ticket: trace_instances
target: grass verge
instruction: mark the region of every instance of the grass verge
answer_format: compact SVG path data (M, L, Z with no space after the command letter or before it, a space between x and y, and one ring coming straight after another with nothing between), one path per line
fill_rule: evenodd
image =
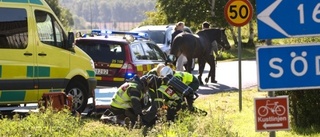
M239 52L237 47L233 47L229 50L224 51L220 54L222 55L217 58L219 60L229 61L233 61L238 60L239 55L238 52ZM254 47L251 47L247 48L242 48L240 54L241 52L241 59L244 60L251 60L256 58L256 48Z
M166 123L159 123L149 132L148 136L155 137L235 137L265 137L270 134L267 132L255 132L254 109L254 104L253 102L255 97L263 97L268 94L265 92L257 92L256 88L243 90L242 97L242 112L239 111L239 95L237 91L225 92L201 97L195 101L195 105L199 108L208 111L208 116L200 116L190 115L186 113L180 113L181 120L170 124L170 126ZM21 119L17 116L12 119L5 118L0 120L0 136L10 137L13 136L46 136L87 137L91 136L100 137L137 137L142 136L142 129L138 129L128 130L124 127L113 125L108 125L101 123L98 119L100 118L83 118L71 116L69 111L59 112L46 111L45 113L32 113L28 117ZM285 137L320 136L320 133L311 129L298 129L296 133L293 129L286 131L277 131L275 136Z

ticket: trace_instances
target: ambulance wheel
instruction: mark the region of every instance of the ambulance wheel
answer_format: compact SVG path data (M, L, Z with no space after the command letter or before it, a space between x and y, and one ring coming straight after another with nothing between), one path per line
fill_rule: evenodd
M82 113L85 109L87 105L88 99L88 92L81 82L77 81L72 81L68 86L66 90L66 94L72 96L72 103L73 101L72 108L73 112L74 110L78 112L78 113Z

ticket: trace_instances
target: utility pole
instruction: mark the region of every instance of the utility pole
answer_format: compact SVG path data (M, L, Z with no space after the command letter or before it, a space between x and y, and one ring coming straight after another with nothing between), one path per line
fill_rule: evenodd
M92 0L90 0L90 5L89 3L90 7L90 19L91 31L93 29L92 24Z

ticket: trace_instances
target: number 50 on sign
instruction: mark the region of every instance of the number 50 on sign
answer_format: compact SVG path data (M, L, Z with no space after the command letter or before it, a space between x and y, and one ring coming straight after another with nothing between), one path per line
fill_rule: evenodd
M240 27L245 25L251 20L252 16L252 7L251 3L247 0L229 0L226 5L224 9L224 11L225 17L229 24L233 25L234 26Z

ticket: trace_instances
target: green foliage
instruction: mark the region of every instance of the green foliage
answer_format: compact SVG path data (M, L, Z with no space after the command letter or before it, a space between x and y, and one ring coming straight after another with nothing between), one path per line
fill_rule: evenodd
M74 25L74 21L73 20L72 15L68 9L63 8L59 6L59 0L46 0L46 1L51 8L59 19L65 29L70 30L70 27Z
M132 137L141 136L141 131L135 131L131 132L122 127L106 125L102 123L97 120L87 119L83 119L78 116L72 116L70 111L66 110L58 112L55 112L48 108L45 112L32 113L28 116L22 119L20 117L17 113L12 119L6 118L0 120L0 136L10 137L13 136L26 137L24 136L54 137L60 137L64 136L73 137L89 137L93 136L98 137L112 136L117 137L130 136Z
M79 130L81 123L80 118L71 116L67 110L59 112L56 113L49 109L43 113L33 113L25 118L20 120L19 115L15 115L13 119L6 119L1 120L0 129L0 136L39 136L49 135L56 136L61 136L75 133Z
M201 24L205 21L209 21L215 27L221 27L228 28L229 26L228 22L225 20L224 9L225 6L228 1L229 0L183 0L185 1L177 0L158 0L157 3L157 10L162 12L164 13L160 13L167 18L167 22L172 23L178 22L179 21L183 21L194 30L200 30L201 28ZM255 5L255 1L254 0L250 0L253 6ZM214 5L214 7L211 6Z
M140 25L158 25L169 24L166 19L166 17L161 14L161 11L156 12L150 11L152 12L146 12L146 14L148 18L141 23Z
M268 136L269 132L255 132L255 125L253 109L254 105L253 101L255 97L264 97L268 94L265 92L257 92L256 88L242 91L242 110L239 112L239 93L231 91L230 92L218 93L198 98L195 102L195 106L208 112L208 116L198 116L184 112L179 112L179 120L174 123L156 123L158 124L147 133L149 137L223 137L264 137ZM76 116L71 116L69 111L54 112L50 110L44 112L32 113L28 116L22 119L17 115L12 119L5 118L0 120L0 136L10 137L13 136L26 136L57 137L63 136L74 137L138 137L143 136L143 129L136 129L128 130L122 126L104 124L94 117L90 118L83 118ZM320 130L316 125L309 128L303 128L292 126L291 130L287 131L277 131L275 135L280 136L300 137L305 136L320 136ZM301 110L311 113L311 109L302 107L302 106L306 107L305 103L301 103ZM310 100L309 105L319 106L314 100ZM312 98L311 94L307 96L303 95L298 97L307 98ZM319 110L316 107L314 111Z
M320 42L320 38L318 37L305 37L301 38L293 38L277 39L273 39L272 42L273 45L277 45L292 44L296 44L307 43L311 43Z
M320 116L319 118L320 110L320 94L319 89L314 89L310 90L306 90L290 91L285 91L277 93L277 94L282 95L289 95L290 107L290 113L293 117L291 118L295 125L295 127L306 128L316 127L320 128Z
M165 16L167 20L168 23L175 23L179 21L183 21L188 26L190 26L193 31L197 30L201 27L201 23L207 19L210 18L210 9L208 1L196 0L187 0L183 1L177 0L160 0L158 1L157 2L157 11L161 11L161 15Z
M229 50L225 50L218 54L221 54L217 56L217 60L237 60L239 56L238 52L239 52L237 47L233 47ZM256 51L255 49L257 48L242 48L241 51L241 59L244 60L250 59L249 60L257 58L256 57Z

